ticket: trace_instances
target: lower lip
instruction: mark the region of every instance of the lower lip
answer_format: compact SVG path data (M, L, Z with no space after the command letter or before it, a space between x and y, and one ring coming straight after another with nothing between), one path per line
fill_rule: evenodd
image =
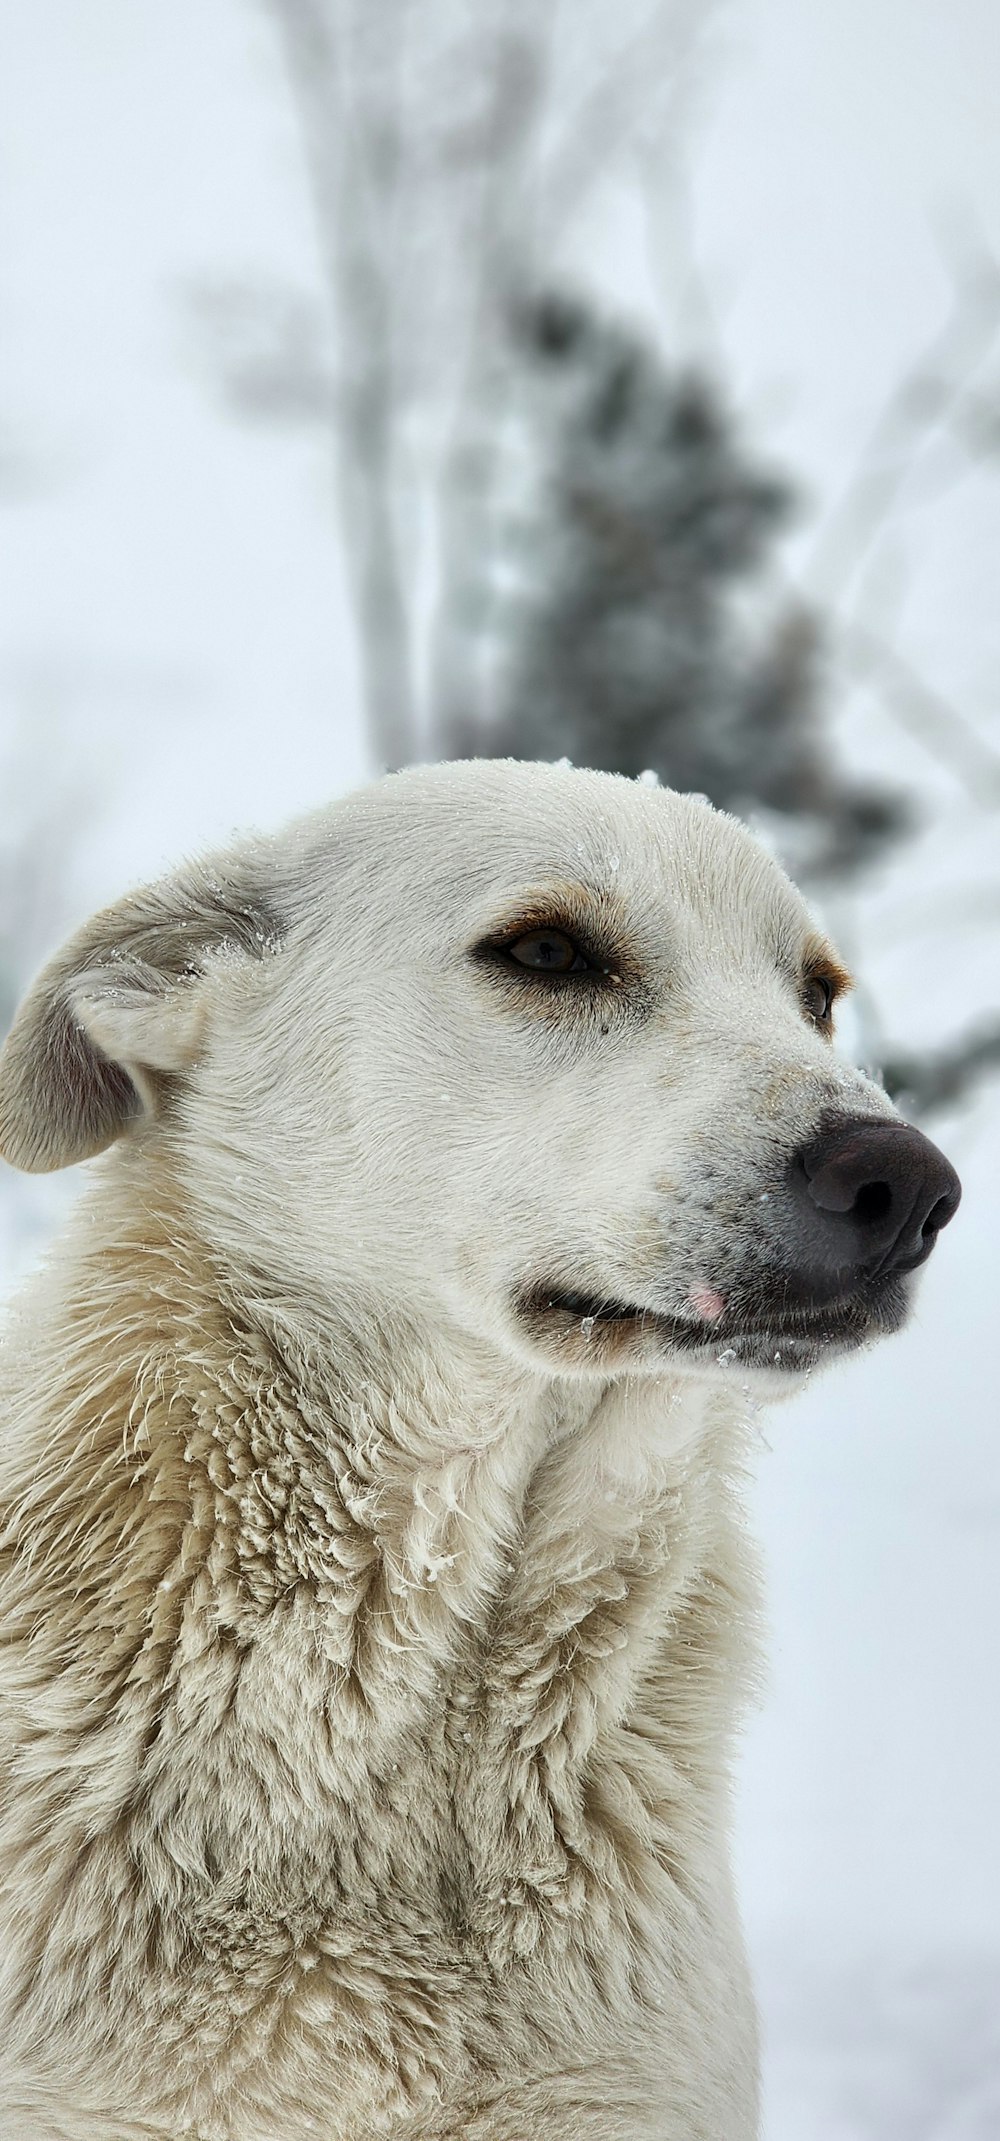
M597 1359L623 1358L638 1343L646 1359L654 1348L661 1355L699 1355L707 1367L713 1358L722 1367L773 1369L780 1373L817 1364L826 1354L853 1350L877 1335L898 1329L905 1315L910 1290L898 1275L893 1281L871 1286L866 1293L813 1311L816 1321L802 1328L762 1325L742 1326L729 1298L700 1281L690 1289L682 1316L639 1309L631 1314L623 1302L620 1314L587 1314L582 1296L577 1309L541 1293L520 1303L521 1313L528 1313L538 1335L546 1323L564 1346L578 1339Z
M562 1321L554 1328L564 1343L578 1336L589 1351L598 1338L618 1341L615 1352L637 1340L659 1341L665 1352L698 1357L708 1366L714 1362L725 1369L770 1369L784 1374L815 1365L827 1352L854 1349L881 1329L894 1328L895 1318L884 1323L878 1318L853 1320L838 1328L795 1332L780 1332L763 1328L722 1331L714 1327L718 1319L695 1321L667 1318L650 1311L614 1318L578 1317L561 1310Z

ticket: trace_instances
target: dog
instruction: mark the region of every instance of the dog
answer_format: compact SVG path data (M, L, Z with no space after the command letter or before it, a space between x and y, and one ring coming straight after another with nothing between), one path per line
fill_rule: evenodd
M738 823L698 799L568 767L471 762L408 771L124 899L85 926L33 987L0 1058L0 1153L30 1171L99 1158L63 1242L17 1303L2 1350L0 2132L23 2141L750 2141L757 2131L755 2022L729 1862L730 1751L754 1672L756 1578L740 1506L751 1406L903 1322L913 1281L960 1196L951 1166L831 1044L834 1003L848 976L777 864Z

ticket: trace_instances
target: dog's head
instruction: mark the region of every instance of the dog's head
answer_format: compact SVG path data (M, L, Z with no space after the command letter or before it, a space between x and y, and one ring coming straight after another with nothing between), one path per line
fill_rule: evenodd
M606 775L508 763L471 763L398 774L267 843L249 844L99 915L45 972L20 1014L0 1062L0 1152L26 1168L55 1167L100 1151L124 1133L125 1166L139 1170L166 1154L193 1220L225 1265L312 1317L459 1327L511 1358L557 1374L758 1371L770 1384L901 1323L915 1271L958 1206L958 1179L936 1147L899 1119L883 1092L832 1052L833 1007L848 978L781 870L738 824L699 801Z

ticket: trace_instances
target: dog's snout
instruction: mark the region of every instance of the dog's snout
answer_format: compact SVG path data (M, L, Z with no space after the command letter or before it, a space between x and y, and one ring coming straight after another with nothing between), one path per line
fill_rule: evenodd
M831 1127L797 1155L793 1169L801 1215L806 1221L809 1238L808 1259L811 1269L831 1275L851 1269L868 1276L913 1270L929 1256L941 1228L950 1222L959 1204L961 1187L954 1169L935 1145L914 1127L898 1122L874 1122L869 1119Z

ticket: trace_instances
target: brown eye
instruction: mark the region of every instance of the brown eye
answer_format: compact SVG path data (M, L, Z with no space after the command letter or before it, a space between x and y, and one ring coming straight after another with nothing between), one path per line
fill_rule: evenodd
M834 998L834 986L830 979L821 975L815 975L807 978L804 984L802 1001L806 1013L818 1026L828 1026L831 1021L832 1009Z
M570 937L557 929L539 929L528 933L506 947L508 956L521 966L540 972L564 974L589 970L589 963Z

